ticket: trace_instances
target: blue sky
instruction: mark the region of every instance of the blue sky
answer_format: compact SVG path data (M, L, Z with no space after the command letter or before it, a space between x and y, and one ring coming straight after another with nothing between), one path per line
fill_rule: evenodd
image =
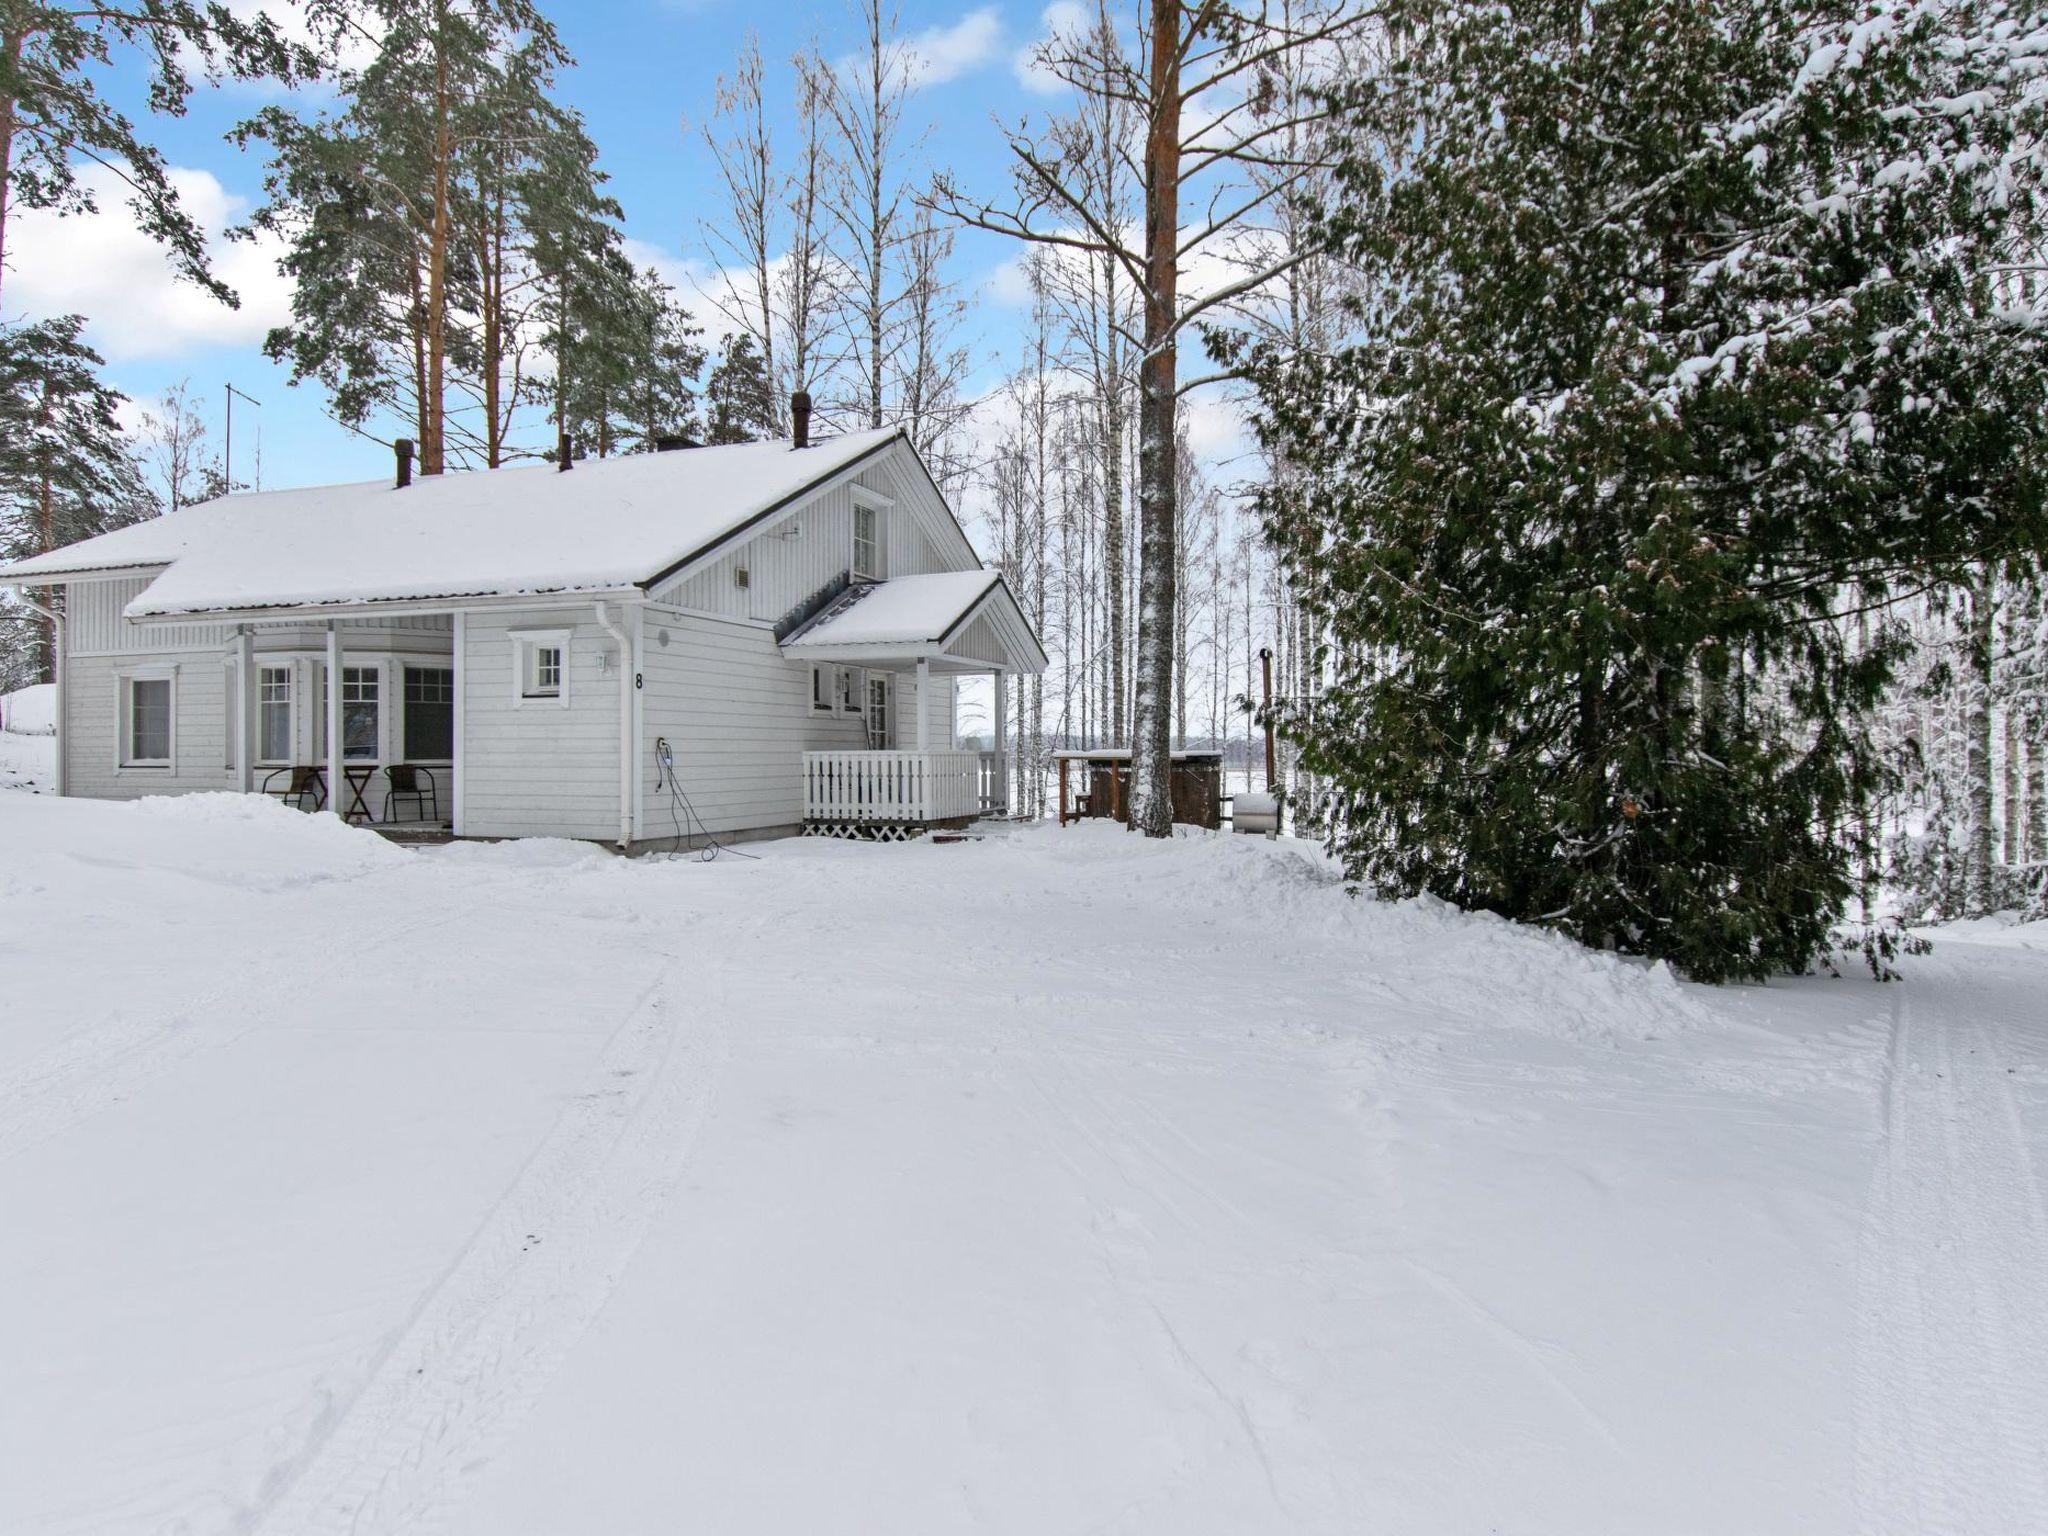
M263 481L269 486L374 477L388 469L388 449L349 433L326 417L317 385L288 386L285 373L261 357L261 333L280 318L287 293L267 253L245 246L221 245L218 267L243 293L243 311L231 313L172 277L160 258L142 242L117 197L96 218L58 223L29 214L10 229L6 305L9 315L83 312L117 385L142 402L189 378L219 447L222 385L230 381L263 402L260 412L237 402L234 451L238 479L250 475L260 432ZM552 9L576 66L562 78L563 95L584 112L627 217L628 235L676 266L710 262L699 221L717 211L711 165L693 126L710 113L717 77L729 69L749 30L757 31L779 107L789 94L788 56L815 38L830 57L853 43L857 24L835 0L783 9L721 0L611 0ZM911 0L901 8L903 30L939 63L911 105L913 126L930 129L925 150L971 186L1000 189L1006 152L992 117L1042 116L1058 100L1032 88L1022 59L1045 25L1041 4L948 6ZM185 177L189 205L206 223L221 224L245 212L260 191L261 160L229 147L222 135L260 99L248 89L202 90L186 119L149 121L148 130ZM1015 286L997 275L1018 253L1009 241L962 231L952 276L973 301L964 338L976 360L976 389L993 386L1014 354Z

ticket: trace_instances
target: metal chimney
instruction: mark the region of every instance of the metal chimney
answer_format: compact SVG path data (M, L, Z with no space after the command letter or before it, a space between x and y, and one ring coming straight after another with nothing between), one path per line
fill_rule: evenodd
M810 421L812 409L812 399L806 390L798 389L791 395L790 402L794 449L804 449L810 447Z
M414 443L411 438L398 438L393 444L396 461L396 488L403 489L411 484L413 471Z

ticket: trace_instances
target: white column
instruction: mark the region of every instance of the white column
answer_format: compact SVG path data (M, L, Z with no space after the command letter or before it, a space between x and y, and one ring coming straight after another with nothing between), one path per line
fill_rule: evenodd
M238 671L238 769L240 791L246 794L254 790L254 766L257 755L258 699L258 675L255 664L252 626L240 626L237 643Z
M930 664L928 656L920 656L917 661L915 710L916 716L916 750L921 754L929 752L930 723L929 716L930 692Z
M326 689L327 776L330 808L338 816L345 816L345 782L343 776L344 752L342 736L342 713L341 690L343 655L338 620L328 622L326 657L327 674Z
M994 749L992 773L992 799L1003 812L1008 812L1006 739L1007 731L1007 699L1006 676L1000 668L991 672L993 696Z
M452 619L453 722L452 761L450 772L452 781L450 814L451 832L457 836L462 835L464 826L464 801L463 778L466 757L465 742L466 720L465 654L466 628L464 611L457 610Z

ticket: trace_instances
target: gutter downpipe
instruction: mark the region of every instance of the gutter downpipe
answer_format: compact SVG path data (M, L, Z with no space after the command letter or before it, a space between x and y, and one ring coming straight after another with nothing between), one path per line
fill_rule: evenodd
M634 787L637 764L634 748L634 686L636 657L630 636L614 624L603 601L593 604L597 622L617 645L620 660L619 737L620 772L620 832L618 842L621 853L630 851L634 838Z

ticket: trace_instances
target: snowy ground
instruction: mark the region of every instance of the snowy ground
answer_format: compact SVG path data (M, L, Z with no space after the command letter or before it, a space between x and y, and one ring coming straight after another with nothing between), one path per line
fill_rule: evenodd
M55 737L48 735L34 735L0 731L0 790L18 789L48 794L54 792Z
M1244 838L1147 844L1098 825L949 846L764 845L754 860L633 864L559 843L404 852L332 821L222 796L121 807L8 794L0 812L0 1531L95 1533L1075 1532L1702 1533L2035 1533L2048 1528L2048 1233L2037 1172L2048 1155L2048 957L2011 931L1941 945L1901 986L1817 980L1714 994L1485 920L1348 902L1307 855Z

